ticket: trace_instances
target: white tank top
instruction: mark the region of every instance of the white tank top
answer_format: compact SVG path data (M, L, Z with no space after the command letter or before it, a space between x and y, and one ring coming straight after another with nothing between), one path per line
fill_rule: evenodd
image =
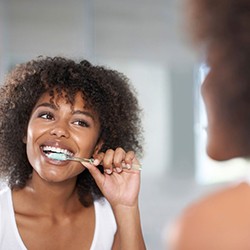
M7 187L0 191L0 250L27 250L23 241L22 240L17 227L13 206L11 190ZM90 250L111 250L113 242L115 233L117 228L115 220L114 215L110 206L106 199L101 199L94 202L95 214L95 230L92 244Z

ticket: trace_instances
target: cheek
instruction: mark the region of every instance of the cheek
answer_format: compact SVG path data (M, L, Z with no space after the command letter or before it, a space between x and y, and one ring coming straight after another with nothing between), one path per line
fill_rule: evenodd
M40 134L39 129L35 128L37 127L32 125L34 124L29 124L27 129L26 142L26 148L27 156L29 161L32 166L36 165L38 160L36 155L40 155L40 148L39 147L35 145L36 137L37 139L39 132ZM39 152L37 152L38 150Z
M35 139L36 135L37 130L35 129L36 128L31 125L33 124L29 125L28 126L26 139L27 149L32 149L33 147L34 137Z
M81 143L83 144L79 146L80 148L81 153L82 151L82 156L88 158L92 157L95 149L95 143L91 143L85 144Z
M74 140L78 146L81 152L82 151L85 155L87 157L91 157L94 152L98 139L98 134L96 133L86 133L86 134L81 136L77 135L75 135ZM87 154L89 155L86 155Z
M29 150L32 149L33 135L33 129L29 126L28 126L26 139L26 143L27 153L29 153Z

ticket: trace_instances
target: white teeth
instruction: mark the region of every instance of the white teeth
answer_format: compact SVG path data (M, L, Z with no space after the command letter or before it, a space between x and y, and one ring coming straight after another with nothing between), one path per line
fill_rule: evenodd
M48 151L52 152L61 153L72 156L74 154L66 149L59 148L57 147L47 146L43 146L42 149L44 151Z

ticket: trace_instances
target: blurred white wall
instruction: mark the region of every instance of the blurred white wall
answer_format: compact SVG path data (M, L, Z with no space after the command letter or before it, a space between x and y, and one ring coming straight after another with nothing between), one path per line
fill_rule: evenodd
M83 14L88 12L89 4L85 4L86 1L77 0L69 1L62 0L40 1L24 0L20 1L16 0L4 0L5 24L7 26L5 34L8 37L5 42L5 45L8 51L8 57L11 62L28 60L39 55L62 55L74 57L77 57L84 54L83 51L90 51L87 47L88 41L90 34L85 34L85 31L88 31L88 16Z
M85 58L95 63L106 65L125 73L131 80L137 90L139 101L144 111L143 121L145 132L145 156L142 161L143 165L141 196L141 204L142 220L146 243L149 249L161 249L161 233L166 222L195 195L197 190L193 180L195 170L194 143L194 82L193 67L196 62L194 54L186 43L185 32L180 25L182 20L181 7L182 0L88 0L44 0L40 1L28 0L0 0L0 52L1 80L8 69L17 63L29 60L40 55L60 55L75 58Z
M29 60L40 55L59 55L78 58L86 58L94 62L112 67L127 74L138 90L140 102L144 110L144 122L146 142L144 162L145 174L158 176L170 172L183 173L183 169L191 170L191 176L194 170L193 131L193 112L192 93L193 89L192 68L194 57L187 47L179 24L181 20L180 15L180 2L172 0L122 1L107 0L103 1L77 0L70 1L62 0L45 0L41 1L23 0L2 0L0 6L3 13L2 28L1 62L5 62L5 69L23 61Z
M143 176L158 177L166 173L170 165L171 153L171 121L169 120L171 116L171 96L170 81L167 69L160 64L145 61L117 62L119 61L111 62L109 60L108 64L113 68L117 68L126 75L127 75L137 90L139 102L143 109L142 122L145 134L144 156L142 160L143 170Z

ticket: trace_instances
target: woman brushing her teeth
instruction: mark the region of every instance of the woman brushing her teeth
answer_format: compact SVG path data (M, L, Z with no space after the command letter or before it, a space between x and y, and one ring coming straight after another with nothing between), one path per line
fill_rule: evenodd
M52 58L42 57L18 66L8 75L4 84L0 90L0 171L3 181L7 183L8 187L3 188L0 193L0 248L12 250L39 249L68 249L89 249L93 250L118 249L140 250L145 248L141 227L138 200L140 184L140 171L130 167L139 164L137 156L141 156L142 150L141 142L142 137L139 114L140 110L133 90L126 77L116 71L99 66L93 66L87 61L76 62L69 59L58 57ZM53 158L52 154L65 155L69 157L94 158L94 162L83 162Z

